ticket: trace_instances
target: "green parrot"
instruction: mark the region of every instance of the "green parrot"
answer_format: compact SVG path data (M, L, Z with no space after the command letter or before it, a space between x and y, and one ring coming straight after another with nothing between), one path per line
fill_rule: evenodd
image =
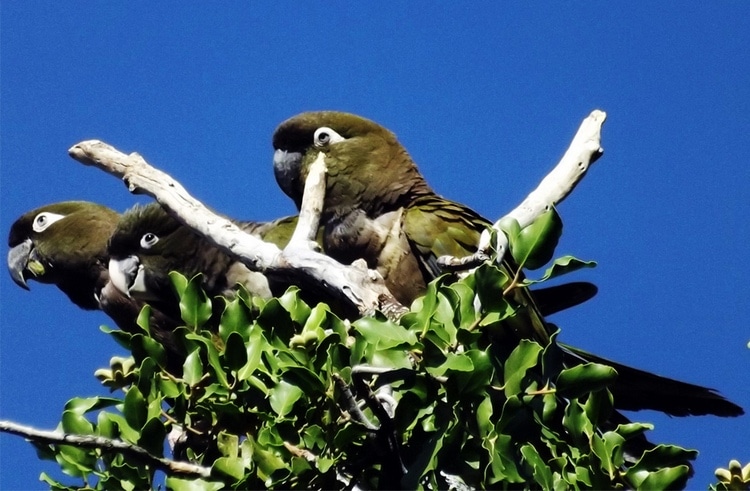
M7 265L13 281L22 288L29 290L28 280L55 285L76 305L86 310L102 310L124 331L132 333L142 332L136 321L144 303L122 295L109 281L107 243L120 218L120 214L100 204L83 201L67 201L47 205L25 213L14 222L9 231ZM170 339L170 332L180 323L179 319L172 318L157 310L151 310L152 333L170 350L175 351Z
M148 302L169 312L175 312L179 306L168 273L174 270L189 278L202 273L202 286L209 296L232 296L238 283L243 285L251 294L268 298L275 294L281 294L288 285L275 281L270 282L263 274L249 270L245 265L234 259L187 226L183 225L174 218L159 203L137 206L124 213L109 241L109 273L113 283L121 292ZM234 222L244 231L282 247L289 241L296 225L297 216L283 218L270 222Z
M345 264L362 257L370 268L377 269L396 298L406 304L425 291L426 284L441 273L436 259L443 255L462 257L475 252L481 234L491 223L466 206L443 198L432 190L405 149L392 132L370 120L348 113L324 111L303 113L280 123L273 136L275 178L282 190L300 207L309 167L322 151L326 167L326 193L321 218L324 251ZM652 409L676 416L713 414L721 416L736 416L745 413L742 409L710 389L661 377L589 354L574 348L562 345L568 366L594 361L614 367L619 375L612 390L616 408L628 410ZM508 332L546 344L553 329L547 324L535 294L524 288L514 288L508 299L518 307L518 313L506 327ZM517 268L508 257L503 264L512 278Z

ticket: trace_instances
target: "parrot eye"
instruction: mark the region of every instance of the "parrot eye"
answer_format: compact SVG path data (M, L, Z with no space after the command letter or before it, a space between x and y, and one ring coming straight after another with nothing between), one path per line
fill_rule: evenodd
M140 241L140 246L145 249L149 249L159 241L159 237L154 234L149 232L143 235Z
M329 127L320 127L315 131L314 136L314 142L313 142L316 147L322 147L331 144L346 140L343 137Z
M36 232L42 232L54 223L65 217L64 215L48 212L42 212L35 217L32 225L32 229Z

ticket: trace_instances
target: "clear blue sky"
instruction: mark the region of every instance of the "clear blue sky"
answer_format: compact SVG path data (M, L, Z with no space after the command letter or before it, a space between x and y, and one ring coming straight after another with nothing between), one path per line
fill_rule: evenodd
M750 4L740 2L603 4L535 2L535 9L520 2L378 2L364 7L345 2L221 2L181 7L184 3L122 2L3 2L0 9L1 151L1 233L23 212L50 202L78 199L100 202L121 211L146 198L131 196L120 181L70 159L65 151L76 142L97 137L126 152L137 151L179 180L207 205L236 218L266 220L293 213L293 204L275 187L270 137L277 123L303 110L334 109L359 113L394 130L436 190L494 219L513 208L561 156L582 119L596 107L609 113L603 136L604 155L560 210L566 226L559 251L598 261L600 266L570 278L597 282L601 293L589 303L553 318L567 343L660 374L716 388L750 411L750 293L747 288L750 196ZM58 423L64 403L72 397L106 393L92 374L123 350L97 328L110 322L103 314L80 311L53 287L32 282L32 292L20 290L6 273L0 274L0 418L51 429ZM725 466L731 457L750 463L748 418L669 418L643 411L631 417L656 424L652 440L700 449L692 487L705 489L717 466ZM41 489L37 474L57 466L37 461L33 447L18 437L0 436L0 489Z

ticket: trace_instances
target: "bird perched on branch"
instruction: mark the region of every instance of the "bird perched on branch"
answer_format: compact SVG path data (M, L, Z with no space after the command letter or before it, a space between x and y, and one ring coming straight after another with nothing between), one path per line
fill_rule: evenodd
M209 242L205 237L177 221L158 202L142 206L136 206L124 213L109 241L108 254L110 259L109 272L113 283L121 292L149 302L166 311L173 312L179 307L169 276L170 271L177 271L189 278L202 273L202 286L209 296L232 295L238 283L244 286L251 294L264 297L282 293L287 285L269 281L263 274L251 270L246 266ZM287 217L270 222L234 222L244 231L282 247L289 241L296 225L297 217Z
M348 113L324 111L303 113L286 120L276 130L273 136L275 176L280 187L300 208L305 183L311 164L322 154L326 169L326 191L320 224L324 228L323 247L327 254L346 264L362 257L370 268L377 269L396 298L407 303L424 291L427 283L441 273L436 261L441 255L466 256L476 251L481 232L491 223L466 206L443 198L432 190L405 149L392 132L370 120ZM743 410L710 389L665 378L602 359L573 348L563 346L568 366L594 361L616 367L618 377L612 389L616 406L621 409L655 409L675 416L710 414L733 416L743 414ZM545 345L553 329L546 323L535 296L527 288L513 288L508 297L518 312L505 327L520 337L533 339ZM512 277L518 268L507 258L503 265Z
M47 284L54 284L76 305L86 310L102 310L124 331L132 333L143 333L136 321L144 303L125 296L109 283L107 243L120 218L120 214L105 206L85 201L67 201L47 205L25 213L14 222L9 231L7 265L13 281L22 288L29 290L27 281L32 280ZM151 310L151 333L169 350L175 350L170 338L170 332L180 323L179 319L171 318L156 310Z

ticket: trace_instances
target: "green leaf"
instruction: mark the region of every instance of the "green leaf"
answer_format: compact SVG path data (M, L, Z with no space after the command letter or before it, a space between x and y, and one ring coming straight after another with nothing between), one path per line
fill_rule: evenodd
M211 339L201 334L189 333L184 336L188 342L194 342L195 345L202 345L208 360L208 367L205 367L207 373L211 373L223 387L228 387L229 385L228 379L220 360L219 354Z
M609 366L593 363L585 363L561 371L556 382L556 387L561 396L568 398L575 398L585 394L606 388L614 382L617 377L617 373L615 369Z
M686 485L688 479L691 475L691 469L686 465L680 465L680 466L668 468L662 468L648 474L639 484L638 489L648 490L657 489L683 489Z
M243 478L245 473L245 467L242 459L235 457L220 457L213 462L212 469L212 473L228 476L236 480L239 480Z
M227 365L230 370L238 370L244 366L247 362L248 356L247 349L241 335L237 332L233 331L227 337L225 346L224 357Z
M141 327L146 333L150 335L150 322L151 308L147 303L140 311L136 321L137 326Z
M270 348L262 334L260 327L254 324L250 332L249 338L246 344L246 363L238 372L238 376L240 380L247 380L255 371L258 367L261 359L262 352Z
M541 489L553 489L554 486L552 473L548 465L540 455L536 448L532 445L527 443L521 447L521 453L532 469L535 481L539 484Z
M166 480L167 489L174 491L218 491L223 489L227 486L223 482L211 481L193 478L182 478L174 476L169 476Z
M93 424L80 414L69 410L63 412L61 423L64 432L67 433L83 435L91 435L95 434Z
M310 315L311 309L299 296L299 289L296 287L290 287L282 296L278 298L279 303L288 311L293 321L301 325Z
M509 307L509 302L504 298L503 293L504 289L508 284L510 279L507 273L494 264L484 263L475 270L474 276L476 284L476 293L484 309L489 312L503 313L508 311Z
M96 464L96 457L89 451L76 447L61 444L55 457L62 470L67 474L72 476L81 477L91 473L94 469Z
M416 335L412 332L407 330L403 327L387 320L378 320L372 317L363 317L353 323L353 328L362 335L365 340L379 349L387 349L402 346L411 346L417 343Z
M493 379L494 369L488 350L471 349L463 354L471 361L472 369L467 371L452 370L450 374L451 383L455 383L459 393L464 397L468 394L475 394L480 397L486 394L487 390Z
M500 482L521 483L525 481L519 472L515 458L514 443L510 435L499 434L493 430L483 441L482 446L489 451L490 457L488 466L485 470L485 478L486 482L492 485Z
M132 386L126 394L123 409L123 414L127 422L133 429L140 430L145 425L148 412L147 404L143 396L136 386Z
M474 369L473 363L470 357L464 353L459 354L447 353L446 356L445 362L435 368L427 367L428 372L435 376L441 376L450 371L468 372Z
M188 279L183 275L178 272L174 271L169 273L169 277L172 283L174 290L180 298L184 293L188 286Z
M116 426L116 427L121 439L131 443L136 443L140 437L140 432L131 427L125 418L121 414L107 413L102 413L106 419L110 421L110 426Z
M573 444L580 447L585 447L585 446L594 433L594 428L582 406L576 399L569 401L564 414L562 422L564 427L569 431L573 438Z
M184 277L176 272L169 272L171 279L180 299L179 306L182 319L188 326L195 329L204 325L212 315L212 303L205 293L202 288L202 277L200 274L195 276L186 283Z
M221 431L217 438L217 447L222 456L234 458L239 455L239 436L223 431Z
M291 411L295 402L303 395L303 391L298 387L283 380L272 389L269 400L271 407L279 417L284 417Z
M400 348L395 348L391 349L386 349L373 352L372 355L367 358L367 361L371 366L397 369L402 368L408 369L412 367L412 362L408 352Z
M54 479L45 472L42 472L39 477L39 480L49 485L51 490L58 491L74 491L78 489L77 485L76 487L67 486Z
M132 337L132 350L134 357L140 361L146 358L151 358L160 366L165 366L166 362L166 351L160 343L154 339L141 334L137 334Z
M220 321L219 330L219 334L222 340L226 342L229 335L233 332L241 334L242 338L245 338L252 322L250 313L244 301L239 298L235 298L231 300L225 300L225 308Z
M661 444L645 452L634 466L630 468L625 476L630 480L639 488L646 489L643 484L649 476L653 473L669 467L680 468L685 467L678 472L668 472L663 474L662 477L654 477L653 479L663 480L674 479L679 482L684 475L686 480L689 470L686 464L697 457L698 452L694 450L688 450L677 446ZM678 484L669 487L680 487Z
M535 342L524 339L520 341L518 346L512 351L504 366L504 390L507 397L519 394L526 388L522 386L522 382L526 375L527 370L537 365L539 358L539 354L542 350L541 346Z
M520 234L521 228L519 222L514 218L507 216L499 220L498 226L509 239L509 242L511 237L515 238ZM492 233L495 233L494 229Z
M619 468L623 463L622 450L621 446L625 439L613 432L608 432L603 435L593 434L591 438L591 448L593 452L599 459L601 468L606 474L610 480L615 478Z
M637 436L641 435L647 431L652 429L655 427L651 424L637 423L630 423L626 424L621 424L616 428L616 432L622 436L623 438L627 440Z
M158 456L162 456L164 445L164 441L167 434L164 423L159 419L155 417L151 417L143 426L138 444L139 445L147 450L153 455Z
M200 355L200 349L196 349L187 356L183 366L183 381L190 386L196 385L201 379L203 375L203 367Z
M552 259L556 247L562 232L562 221L554 208L551 208L517 234L508 236L510 247L510 251L517 264L521 267L533 270L541 267Z
M73 398L66 403L64 409L79 414L83 414L94 410L106 408L123 402L119 399L106 397L90 397L88 398Z
M279 456L277 452L272 451L260 445L250 436L241 445L243 455L251 455L253 462L257 465L258 471L258 477L265 481L270 475L279 470L287 469L287 462Z
M569 255L568 255L555 259L552 265L548 268L540 279L537 280L525 279L522 284L526 286L533 284L542 282L585 268L591 268L595 267L597 263L594 261L584 261Z

